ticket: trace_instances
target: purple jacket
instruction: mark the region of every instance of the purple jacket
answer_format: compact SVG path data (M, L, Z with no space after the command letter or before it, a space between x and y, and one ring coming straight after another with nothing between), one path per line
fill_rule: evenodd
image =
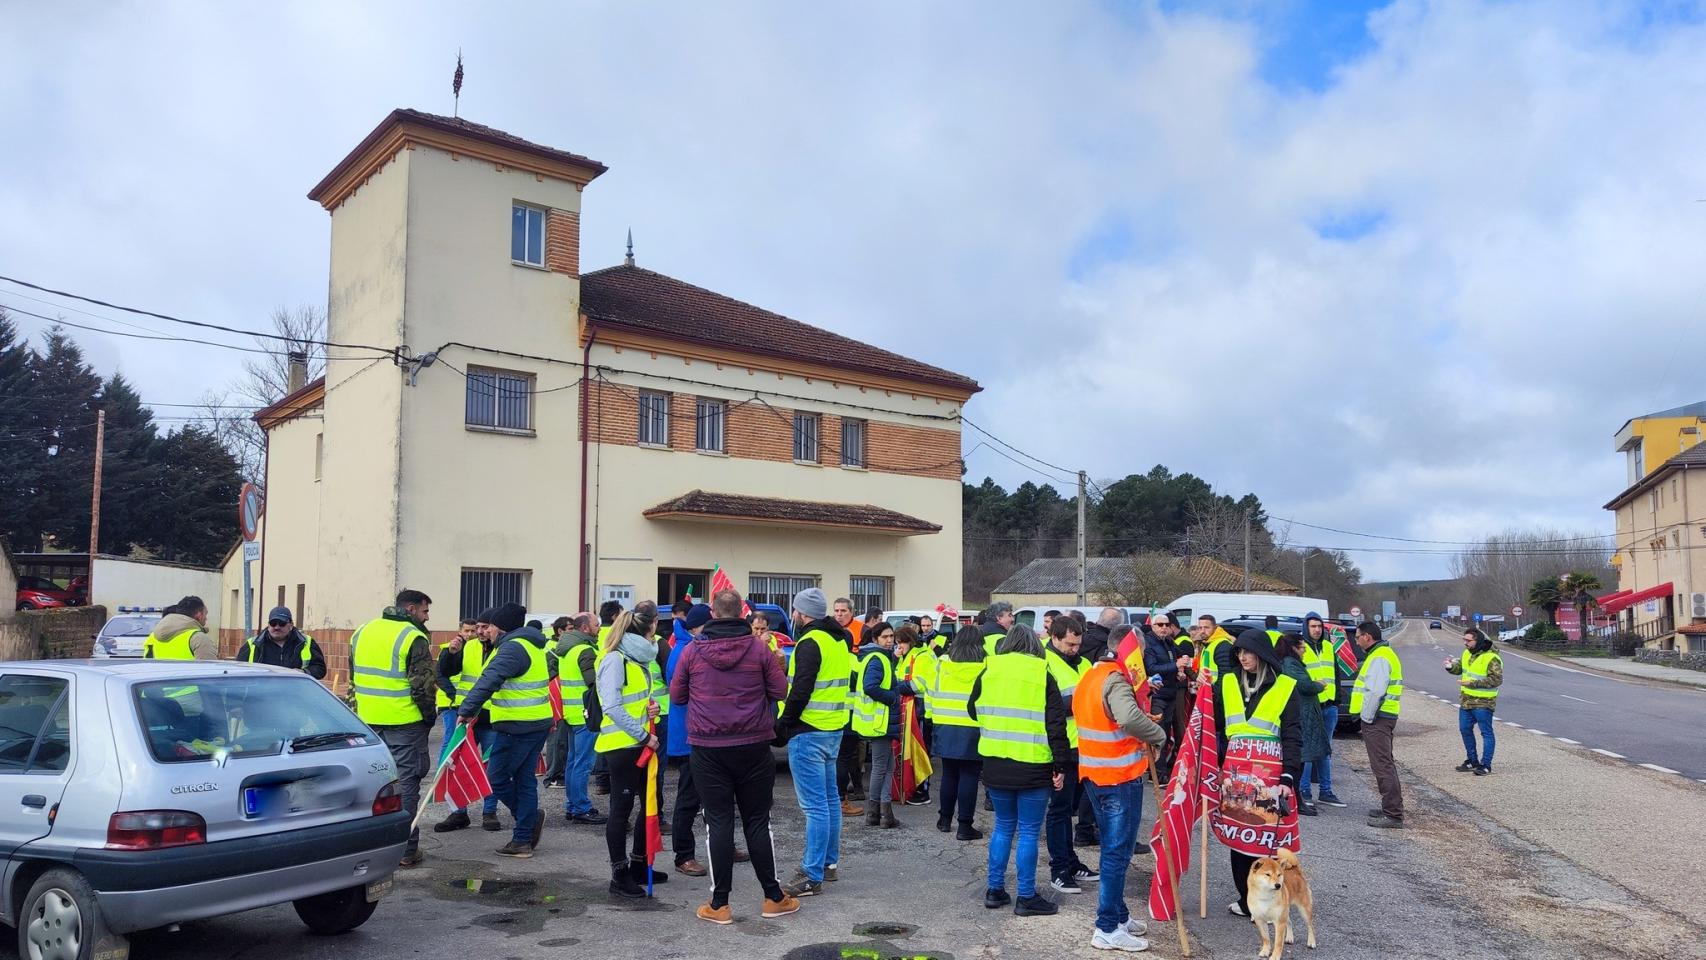
M672 704L687 704L687 738L690 746L721 747L768 743L775 737L776 704L786 696L787 680L777 656L753 636L744 620L735 618L712 620L681 655L669 686Z

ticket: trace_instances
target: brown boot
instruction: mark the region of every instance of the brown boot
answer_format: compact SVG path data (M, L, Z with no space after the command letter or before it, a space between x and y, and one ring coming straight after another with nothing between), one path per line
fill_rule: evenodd
M892 802L884 801L881 805L881 827L885 829L892 829L901 826L901 825L894 815Z
M874 802L869 802L866 807L865 823L869 826L878 826L881 821L881 817L879 805Z
M844 800L841 805L841 811L844 816L857 816L865 812L865 808L849 800Z

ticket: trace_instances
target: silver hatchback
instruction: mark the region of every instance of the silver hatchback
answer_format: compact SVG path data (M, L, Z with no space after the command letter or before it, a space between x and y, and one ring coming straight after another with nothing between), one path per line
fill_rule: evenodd
M287 902L315 933L341 933L364 923L389 887L409 831L390 753L379 738L318 682L295 670L226 662L103 660L0 663L0 920L17 927L19 958L63 960L125 956L127 933Z

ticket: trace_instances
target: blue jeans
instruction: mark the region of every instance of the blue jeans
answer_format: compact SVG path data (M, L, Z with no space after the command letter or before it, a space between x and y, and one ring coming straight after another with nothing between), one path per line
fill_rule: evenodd
M594 809L588 795L588 783L594 759L594 745L597 735L586 728L584 724L572 724L564 720L559 735L566 755L563 770L565 790L565 813L572 815L592 813Z
M1494 710L1490 708L1477 708L1470 710L1460 709L1459 729L1466 749L1466 758L1471 763L1491 768L1496 744L1493 723ZM1484 746L1478 760L1474 730L1478 726Z
M444 739L444 743L448 743L457 721L457 716L455 710L440 710L440 716ZM489 726L478 736L477 741L483 754L489 750L492 743L492 732ZM483 814L495 814L497 807L497 798L493 795L485 798L482 809ZM457 812L466 813L466 808L457 808ZM440 762L444 758L441 751Z
M1036 897L1036 873L1039 839L1052 790L1047 786L1021 790L986 787L994 807L994 826L989 843L987 883L990 890L1003 890L1009 856L1014 856L1017 876L1017 895L1021 898ZM1014 855L1015 835L1018 849Z
M1142 813L1142 780L1107 787L1086 781L1084 788L1090 798L1099 826L1101 843L1099 867L1100 875L1096 923L1097 929L1105 933L1111 933L1129 920L1129 912L1123 898L1125 882Z
M1079 787L1076 764L1066 772L1061 790L1051 792L1045 820L1045 837L1052 878L1069 878L1081 864L1073 849L1073 815L1077 810L1079 798Z
M843 732L810 730L791 737L787 747L790 769L798 802L805 820L805 841L800 870L813 882L823 882L825 865L839 862L842 818L837 780L837 765Z
M1312 772L1322 796L1333 795L1331 769L1331 745L1339 714L1339 709L1336 703L1331 705L1323 705L1321 710L1328 743L1328 754L1323 756L1318 762L1304 762L1298 794L1301 799L1309 799L1311 795L1311 780Z
M493 788L493 796L509 808L514 818L512 842L525 844L530 841L538 806L538 785L536 774L538 760L549 730L541 730L533 733L521 734L494 733L486 770Z

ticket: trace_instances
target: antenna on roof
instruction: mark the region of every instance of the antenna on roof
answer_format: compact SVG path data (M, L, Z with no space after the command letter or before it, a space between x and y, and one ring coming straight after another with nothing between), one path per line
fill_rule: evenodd
M632 231L629 227L627 234L627 241L625 261L625 265L631 267L635 266Z

